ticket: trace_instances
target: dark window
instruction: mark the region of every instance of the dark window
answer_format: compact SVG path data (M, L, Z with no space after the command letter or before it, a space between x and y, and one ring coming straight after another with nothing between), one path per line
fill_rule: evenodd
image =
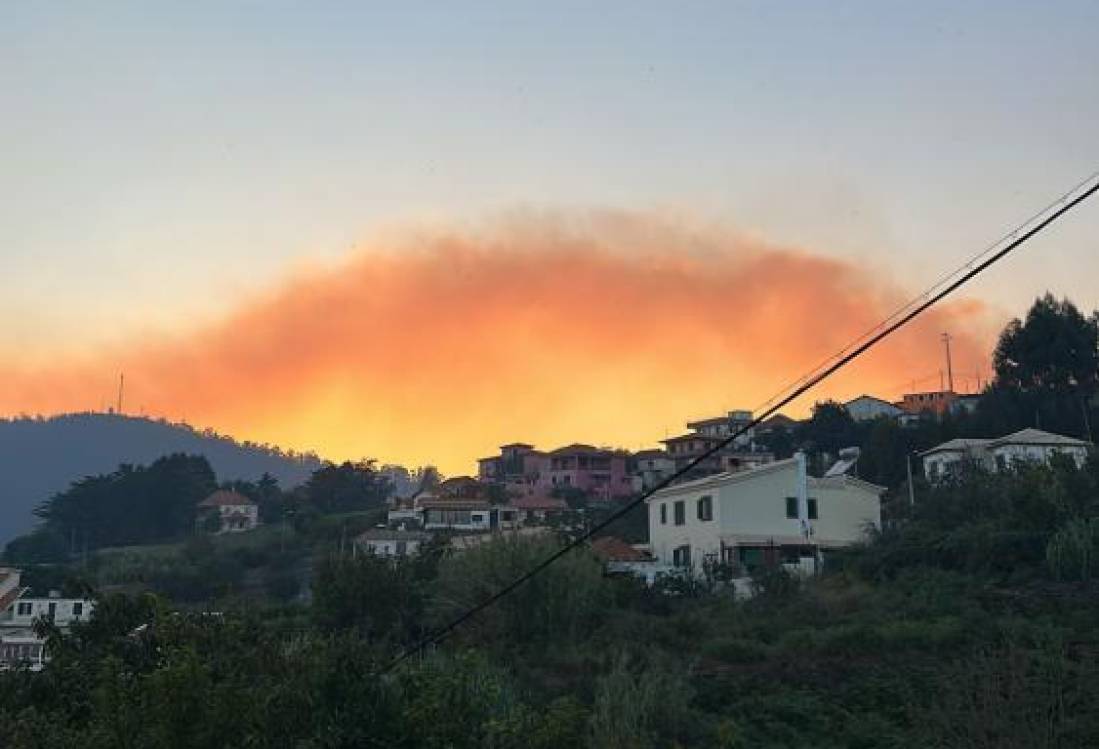
M678 567L687 567L691 566L691 549L689 545L685 545L677 547L673 551L673 564Z
M660 504L660 520L661 524L667 524L667 504Z
M807 501L808 519L813 520L818 519L818 501L814 498L809 498Z
M23 602L18 605L18 615L23 616L27 616L31 614L32 610L32 604L28 602Z
M74 602L72 606L72 615L75 617L81 617L83 610L83 606L82 602Z
M685 501L676 501L673 506L674 508L674 525L685 525Z
M54 621L56 614L57 606L56 602L50 602L48 605L48 617L50 621Z
M798 502L797 497L786 497L786 517L792 519L798 519Z
M699 520L706 521L711 521L713 518L712 496L702 496L697 503L697 516Z

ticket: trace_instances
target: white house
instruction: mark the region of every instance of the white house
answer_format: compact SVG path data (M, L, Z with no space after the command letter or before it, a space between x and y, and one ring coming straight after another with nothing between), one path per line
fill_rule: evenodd
M855 422L871 421L879 417L895 418L905 413L901 408L890 402L870 395L863 394L845 403L844 407Z
M1071 457L1078 467L1085 463L1091 444L1085 441L1032 428L1027 428L997 439L954 439L939 445L921 454L925 476L930 481L939 481L950 475L956 475L967 462L992 471L1004 470L1018 463L1048 463L1056 453Z
M46 661L45 641L34 632L34 625L37 619L46 619L64 630L76 622L89 620L95 605L93 601L80 598L63 598L55 592L44 598L25 596L27 589L20 587L21 574L19 570L8 568L0 568L0 668L9 668L19 664L25 664L33 670L40 670Z
M365 551L380 556L390 557L413 556L419 553L421 546L429 541L432 537L429 532L413 530L376 528L365 531L355 539L356 546Z
M31 628L37 619L42 618L52 622L59 627L66 628L74 622L88 620L94 608L94 602L83 598L62 598L56 594L52 594L48 597L42 598L22 597L15 599L4 612L0 613L0 628Z
M202 515L217 513L220 521L217 533L224 533L241 532L251 530L258 526L258 506L252 500L236 491L224 490L217 490L198 504L199 511Z
M742 571L763 564L781 563L812 567L821 550L846 546L863 539L869 527L880 527L880 498L885 489L846 475L816 478L806 474L804 455L799 453L793 458L775 462L750 470L709 476L663 489L647 499L651 553L661 562L701 572L707 563L727 563Z

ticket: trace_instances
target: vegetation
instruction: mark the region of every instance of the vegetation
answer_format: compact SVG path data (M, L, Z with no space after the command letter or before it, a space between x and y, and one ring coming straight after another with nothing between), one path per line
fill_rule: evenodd
M534 566L556 547L546 539L501 539L457 553L439 541L411 560L363 556L349 548L347 537L376 521L377 486L370 464L329 467L302 491L283 492L269 482L237 488L269 503L271 522L264 530L231 538L199 535L156 546L102 550L69 571L101 586L93 621L64 635L47 629L52 659L42 673L0 672L0 745L14 747L490 747L494 748L833 747L1083 747L1099 745L1099 460L1080 467L1067 460L991 473L973 467L936 486L917 485L913 504L902 487L909 451L958 434L973 434L1015 417L985 414L926 421L904 430L884 421L857 425L832 404L822 404L808 424L785 436L824 454L853 442L863 447L863 475L891 486L882 530L863 546L830 556L824 574L806 581L763 569L746 601L715 580L648 588L631 579L605 577L593 555L575 552L464 623L442 642L416 651L424 639ZM1038 355L1006 353L993 398L1080 398L1094 383L1080 347L1056 347L1047 364L1035 367ZM1072 309L1047 299L1039 301L1043 339L1059 340L1047 326L1080 329ZM1030 317L1005 331L1003 351L1028 350ZM591 519L592 505L574 496L576 517ZM300 600L311 572L312 603ZM263 592L255 601L239 594L251 586ZM1075 410L1077 431L1086 411Z

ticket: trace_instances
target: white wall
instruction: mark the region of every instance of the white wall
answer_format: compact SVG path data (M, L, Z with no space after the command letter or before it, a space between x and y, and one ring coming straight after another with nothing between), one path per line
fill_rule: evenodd
M998 469L1002 465L1009 467L1016 462L1049 462L1055 454L1062 453L1072 458L1080 468L1087 459L1087 447L1078 446L1026 445L1007 444L990 449L993 469Z
M258 526L258 506L253 504L245 505L219 505L221 524L220 533L239 532L253 529ZM238 516L242 515L245 519L242 527L237 527L229 524Z
M396 556L400 555L398 548L399 541L396 539L368 539L363 542L364 546L375 554L381 556ZM404 540L405 547L403 553L405 555L412 556L418 553L420 544L420 540Z
M650 544L653 555L663 563L671 564L676 547L691 545L691 565L700 572L707 554L720 555L722 545L759 543L774 537L776 544L795 543L804 538L801 521L786 517L786 497L797 497L797 467L792 459L743 473L700 480L664 490L648 500ZM863 539L868 525L880 527L880 497L877 489L845 477L826 479L809 478L808 497L817 501L818 519L808 521L812 535L805 543L832 546L846 545ZM697 501L707 495L713 497L714 511L712 521L698 520ZM684 501L685 523L679 526L674 524L674 505L675 501ZM660 505L667 505L667 523L660 523Z
M11 604L8 610L11 618L5 617L3 623L7 626L30 627L39 616L49 618L50 606L54 605L54 612L53 621L59 626L66 626L74 621L85 621L89 619L94 608L95 602L83 599L43 598L20 598ZM78 603L82 611L78 614L74 613Z
M899 414L902 410L888 403L869 398L857 398L844 406L854 421L867 421L883 416L893 417Z

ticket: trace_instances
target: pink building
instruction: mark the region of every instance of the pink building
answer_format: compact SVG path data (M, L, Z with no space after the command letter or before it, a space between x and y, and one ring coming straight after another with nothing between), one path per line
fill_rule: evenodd
M549 490L571 487L587 491L599 498L612 499L627 497L632 494L632 481L627 471L628 452L597 448L582 444L572 444L549 453Z
M509 493L516 496L531 496L544 494L550 484L548 473L550 460L547 454L537 450L531 445L523 443L512 443L500 447L500 456L479 459L478 479L483 482L503 484Z

